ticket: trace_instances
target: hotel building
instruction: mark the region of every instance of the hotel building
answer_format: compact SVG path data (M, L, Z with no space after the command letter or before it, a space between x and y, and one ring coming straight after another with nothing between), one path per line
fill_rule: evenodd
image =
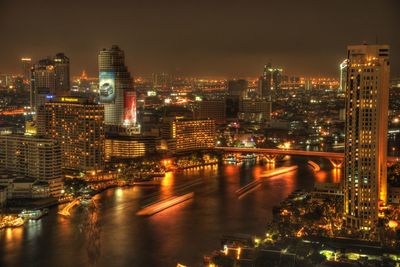
M61 97L45 104L38 112L38 134L59 141L61 146L63 168L78 170L85 172L89 172L102 170L104 166L104 142L105 138L104 129L104 107L85 98Z
M128 159L132 159L137 157L141 157L149 154L153 154L157 152L157 148L161 141L159 137L143 136L119 135L108 135L105 140L105 157L106 161L115 161Z
M214 148L215 144L215 121L210 119L199 119L195 120L189 119L175 119L170 122L165 123L162 132L162 137L167 140L168 145L168 149L172 152L177 153L185 152L197 150Z
M346 117L345 130L346 134L344 172L343 182L344 188L344 206L346 225L356 229L371 230L376 224L380 207L386 205L387 193L387 167L386 163L387 147L387 132L389 77L389 45L355 45L348 47L348 59L346 91Z

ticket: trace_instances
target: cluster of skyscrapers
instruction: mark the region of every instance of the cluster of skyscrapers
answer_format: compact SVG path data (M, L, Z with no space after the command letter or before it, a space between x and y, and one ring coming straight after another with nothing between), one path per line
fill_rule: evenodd
M94 97L81 97L70 90L70 59L61 53L32 64L32 60L28 58L22 59L24 81L31 84L31 103L32 119L26 122L25 135L12 134L0 136L0 170L4 171L0 184L8 188L10 198L60 196L62 188L62 179L66 173L81 173L93 177L105 171L106 163L139 157L162 150L177 153L212 148L215 143L215 120L185 119L176 116L165 118L161 137L146 136L140 135L136 114L136 96L133 79L125 64L124 52L117 46L101 50L98 55L99 75L98 95ZM46 190L36 190L39 185Z
M193 118L186 118L182 116L164 116L158 137L134 135L139 132L136 107L136 96L133 79L125 63L124 53L117 45L110 48L101 50L98 56L99 72L98 97L93 99L74 96L70 91L70 60L62 52L33 64L30 58L23 58L23 81L31 83L31 108L33 112L33 123L27 124L27 132L30 136L4 135L0 136L0 169L6 170L14 175L5 182L1 179L0 184L11 184L9 179L20 177L31 180L30 188L41 186L37 181L45 181L49 183L49 195L59 196L61 191L62 169L78 170L85 173L96 173L104 170L106 161L133 158L161 150L178 153L201 149L212 149L215 144L215 125L235 121L240 117L245 121L255 121L270 120L271 104L282 83L282 69L266 64L262 75L259 79L256 92L253 96L248 89L248 82L242 79L227 81L227 94L223 98L205 99L199 102ZM340 89L345 95L346 102L345 141L345 153L344 170L342 179L344 199L344 222L350 227L367 231L373 229L383 208L387 201L387 141L389 73L389 47L385 45L357 45L348 47L348 57L340 66ZM157 80L160 88L164 88L165 77L161 75ZM30 130L34 124L35 131Z

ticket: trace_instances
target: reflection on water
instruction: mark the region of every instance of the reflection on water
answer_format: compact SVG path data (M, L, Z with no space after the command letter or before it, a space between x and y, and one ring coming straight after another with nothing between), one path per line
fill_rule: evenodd
M7 242L6 245L10 247L9 248L13 249L17 249L20 247L22 240L24 229L23 227L18 227L20 228L9 228L2 231L5 231L5 241Z
M327 182L328 173L326 171L322 170L316 173L316 181L319 183L323 183Z
M219 239L223 233L237 233L262 234L267 221L272 218L272 208L283 200L289 194L298 188L312 189L315 182L340 182L340 170L324 170L315 174L307 164L307 159L292 159L276 163L276 167L298 164L298 170L273 177L266 178L259 188L239 200L235 191L258 178L267 170L275 168L274 164L264 166L244 164L240 166L234 165L220 167L212 166L190 169L177 173L168 172L162 181L161 186L147 187L131 187L111 189L94 197L94 205L74 207L71 211L71 216L65 217L57 214L57 208L52 209L48 216L37 222L28 223L24 228L0 230L0 266L7 266L117 266L175 266L178 262L191 266L198 266L204 255L219 247ZM195 195L194 199L178 205L149 217L135 216L136 212L145 204L173 195L186 193L192 191Z
M27 226L26 224L27 227L23 227L26 229L27 233L27 238L31 240L32 239L36 237L41 234L42 228L42 220L28 220L30 221L26 222Z
M86 244L86 248L87 256L90 266L96 266L99 259L101 255L101 227L98 218L97 210L97 206L94 202L93 204L84 209L84 222L82 225L81 231L84 233ZM115 194L118 198L118 194L123 194L118 192L118 190L116 190Z
M341 179L341 169L333 169L332 172L332 177L333 177L332 179L334 183L340 183Z

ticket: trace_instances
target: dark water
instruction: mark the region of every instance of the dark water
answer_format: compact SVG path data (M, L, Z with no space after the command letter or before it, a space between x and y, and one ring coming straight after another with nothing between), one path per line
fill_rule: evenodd
M288 165L300 165L296 171L267 179L260 188L240 199L236 196L235 191L260 175L268 167L247 165L238 166L206 167L175 174L168 174L159 188L151 188L137 187L110 189L95 197L96 208L78 207L73 208L70 217L64 217L56 213L60 207L52 209L49 215L36 222L30 222L23 228L0 230L0 266L63 266L67 267L90 266L175 266L178 262L190 266L202 266L202 256L219 248L221 235L225 233L234 233L263 234L264 226L272 218L271 209L289 194L297 188L311 189L316 181L339 180L339 174L331 170L328 161L314 160L322 164L323 170L316 174L306 165L307 158L290 160L280 164ZM189 192L194 190L195 196L193 200L180 204L150 217L141 217L134 215L142 205L177 192ZM194 187L186 186L193 181L199 182Z

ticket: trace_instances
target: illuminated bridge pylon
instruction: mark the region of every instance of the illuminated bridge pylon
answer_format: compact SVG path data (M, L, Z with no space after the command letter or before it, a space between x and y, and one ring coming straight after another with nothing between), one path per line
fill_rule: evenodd
M333 169L338 169L342 168L343 164L344 161L341 159L332 159L330 158L329 160L332 165L335 168Z
M275 164L277 157L277 155L275 154L265 154L264 157L266 161L267 164Z

